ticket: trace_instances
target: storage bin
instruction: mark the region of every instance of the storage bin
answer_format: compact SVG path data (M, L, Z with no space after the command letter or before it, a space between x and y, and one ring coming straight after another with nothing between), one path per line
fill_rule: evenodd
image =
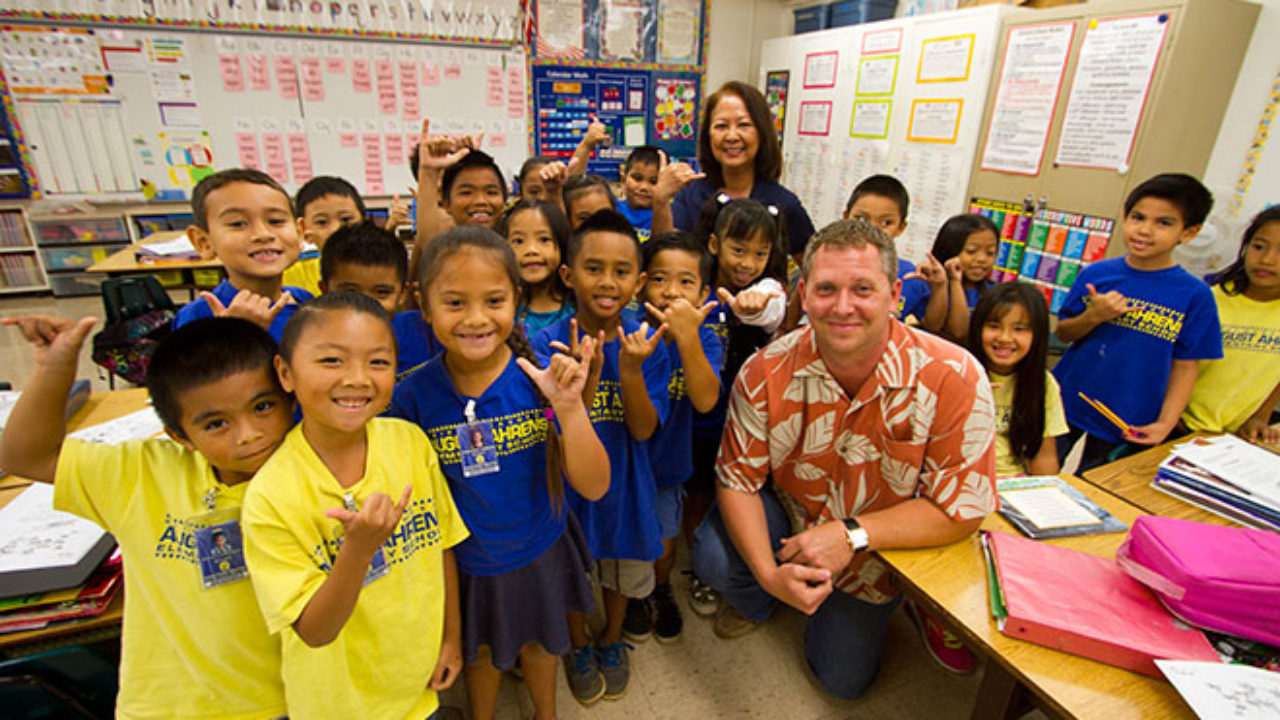
M822 30L828 28L828 5L817 5L810 7L802 8L794 10L794 33L798 34Z
M897 0L844 0L837 2L833 2L828 5L828 22L827 27L834 28L871 22L893 18L896 10Z
M82 269L104 260L125 245L85 245L49 248L41 249L46 270L51 271Z

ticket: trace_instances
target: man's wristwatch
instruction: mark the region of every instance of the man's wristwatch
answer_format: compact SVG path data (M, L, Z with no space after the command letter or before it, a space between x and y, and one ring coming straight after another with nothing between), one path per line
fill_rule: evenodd
M856 519L852 518L846 518L842 521L845 527L846 537L852 552L856 555L858 552L866 550L869 546L869 538L866 530L860 526Z

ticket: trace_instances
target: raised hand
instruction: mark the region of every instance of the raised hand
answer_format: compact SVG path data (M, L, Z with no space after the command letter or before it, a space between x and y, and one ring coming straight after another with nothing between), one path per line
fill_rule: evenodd
M780 293L775 291L746 290L735 295L725 288L718 288L717 297L724 303L739 317L748 317L757 315L764 310L772 299L784 296Z
M15 326L33 347L33 357L36 364L49 367L75 366L84 341L96 322L96 318L88 317L76 319L47 315L30 315L9 317L0 319L0 325Z
M594 116L592 116L588 129L581 142L589 148L594 148L602 144L608 146L612 141L608 126L601 122Z
M944 265L948 280L951 282L962 282L963 278L963 270L960 259L958 256L948 260Z
M658 181L654 189L655 201L659 199L669 202L687 183L706 177L704 173L695 173L691 166L683 162L670 163L665 152L660 150L660 161Z
M344 525L343 548L351 547L352 551L367 555L370 560L395 530L412 497L413 485L405 485L400 501L394 504L387 494L375 492L368 498L358 512L342 508L331 508L325 511L325 516L339 521Z
M620 342L619 363L620 371L626 369L637 370L642 368L644 361L654 352L667 328L665 324L659 326L653 334L649 335L649 326L648 322L643 322L635 332L627 335L621 326L617 329Z
M478 140L468 136L461 138L444 135L431 135L430 130L430 118L424 118L419 143L419 167L440 171L454 164L470 153L471 149L478 147Z
M234 317L248 320L265 329L269 329L276 316L286 305L296 303L289 291L285 291L273 302L265 297L254 293L246 289L242 289L236 294L230 305L225 306L214 294L208 291L202 291L201 296L208 304L215 317Z
M926 256L926 261L917 266L916 270L903 276L903 280L916 279L921 279L927 282L933 292L937 292L947 284L949 276L949 270L930 253Z
M590 373L598 378L603 362L603 351L587 355L585 351L589 348L584 344L592 338L588 337L580 338L577 319L570 319L570 341L568 345L556 340L550 343L551 348L572 358L580 363L589 364ZM602 328L595 337L594 348L602 348L605 342L605 334Z
M1088 295L1086 299L1088 306L1087 310L1093 314L1100 322L1106 322L1126 314L1131 308L1129 300L1123 295L1117 291L1110 291L1106 293L1099 293L1093 284L1086 284Z
M539 176L544 184L548 191L554 194L558 192L563 184L569 178L569 168L562 161L555 161L543 166L538 170Z
M524 358L517 358L516 362L540 390L555 409L581 401L582 391L586 384L597 346L592 338L584 337L580 343L575 342L580 360L565 353L558 353L552 356L546 368L539 369L536 365Z
M389 210L388 219L385 227L389 231L393 231L398 227L408 223L409 204L402 200L400 196L396 193L393 197ZM416 190L410 187L408 191L410 196L416 196Z
M664 311L649 303L645 304L646 308L651 316L668 328L670 334L678 341L682 339L698 339L699 328L710 313L718 304L714 301L709 301L701 307L694 306L684 298L676 298Z

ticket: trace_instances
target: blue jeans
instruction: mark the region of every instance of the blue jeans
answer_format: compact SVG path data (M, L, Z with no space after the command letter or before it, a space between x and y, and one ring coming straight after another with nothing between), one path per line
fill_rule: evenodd
M875 679L884 647L890 617L902 597L883 605L868 603L836 589L808 619L805 634L805 653L809 667L824 689L840 698L853 699L863 695ZM779 601L761 587L733 545L715 504L695 532L691 563L698 578L724 596L726 601L745 616L758 622L768 619ZM771 545L776 552L781 546L781 538L791 534L790 522L771 488L766 488L758 494L764 505Z

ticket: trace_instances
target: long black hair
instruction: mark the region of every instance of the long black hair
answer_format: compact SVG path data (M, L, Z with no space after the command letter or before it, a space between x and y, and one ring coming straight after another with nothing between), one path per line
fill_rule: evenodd
M1024 466L1037 455L1044 441L1045 421L1046 365L1049 330L1048 308L1043 294L1030 284L1018 282L998 283L981 296L971 316L968 337L968 350L990 370L990 361L982 345L982 331L986 323L1000 321L1014 306L1021 306L1026 313L1033 335L1031 345L1026 355L1014 368L1014 388L1012 408L1007 432L1011 451L1016 460Z
M761 277L773 278L785 286L787 274L788 243L786 233L786 225L781 209L774 206L766 206L753 199L732 199L726 194L720 193L708 199L701 209L700 217L694 231L694 237L706 247L714 260L713 279L719 271L718 255L710 252L710 239L713 234L721 245L727 237L744 242L760 232L770 247L770 254Z
M1249 279L1244 267L1244 257L1248 246L1254 236L1267 224L1271 222L1280 222L1280 206L1273 206L1262 211L1255 216L1245 230L1235 261L1224 269L1212 274L1206 278L1211 285L1220 285L1225 293L1232 295L1243 294L1249 290Z
M569 221L559 207L545 200L521 199L506 209L500 218L495 230L510 242L508 234L512 218L520 212L531 211L539 213L546 223L559 253L561 265L565 263L567 248L571 232ZM550 290L552 297L562 302L566 301L570 294L557 267L551 269L550 275L546 281ZM525 285L520 293L521 303L526 308L532 299L534 287Z

